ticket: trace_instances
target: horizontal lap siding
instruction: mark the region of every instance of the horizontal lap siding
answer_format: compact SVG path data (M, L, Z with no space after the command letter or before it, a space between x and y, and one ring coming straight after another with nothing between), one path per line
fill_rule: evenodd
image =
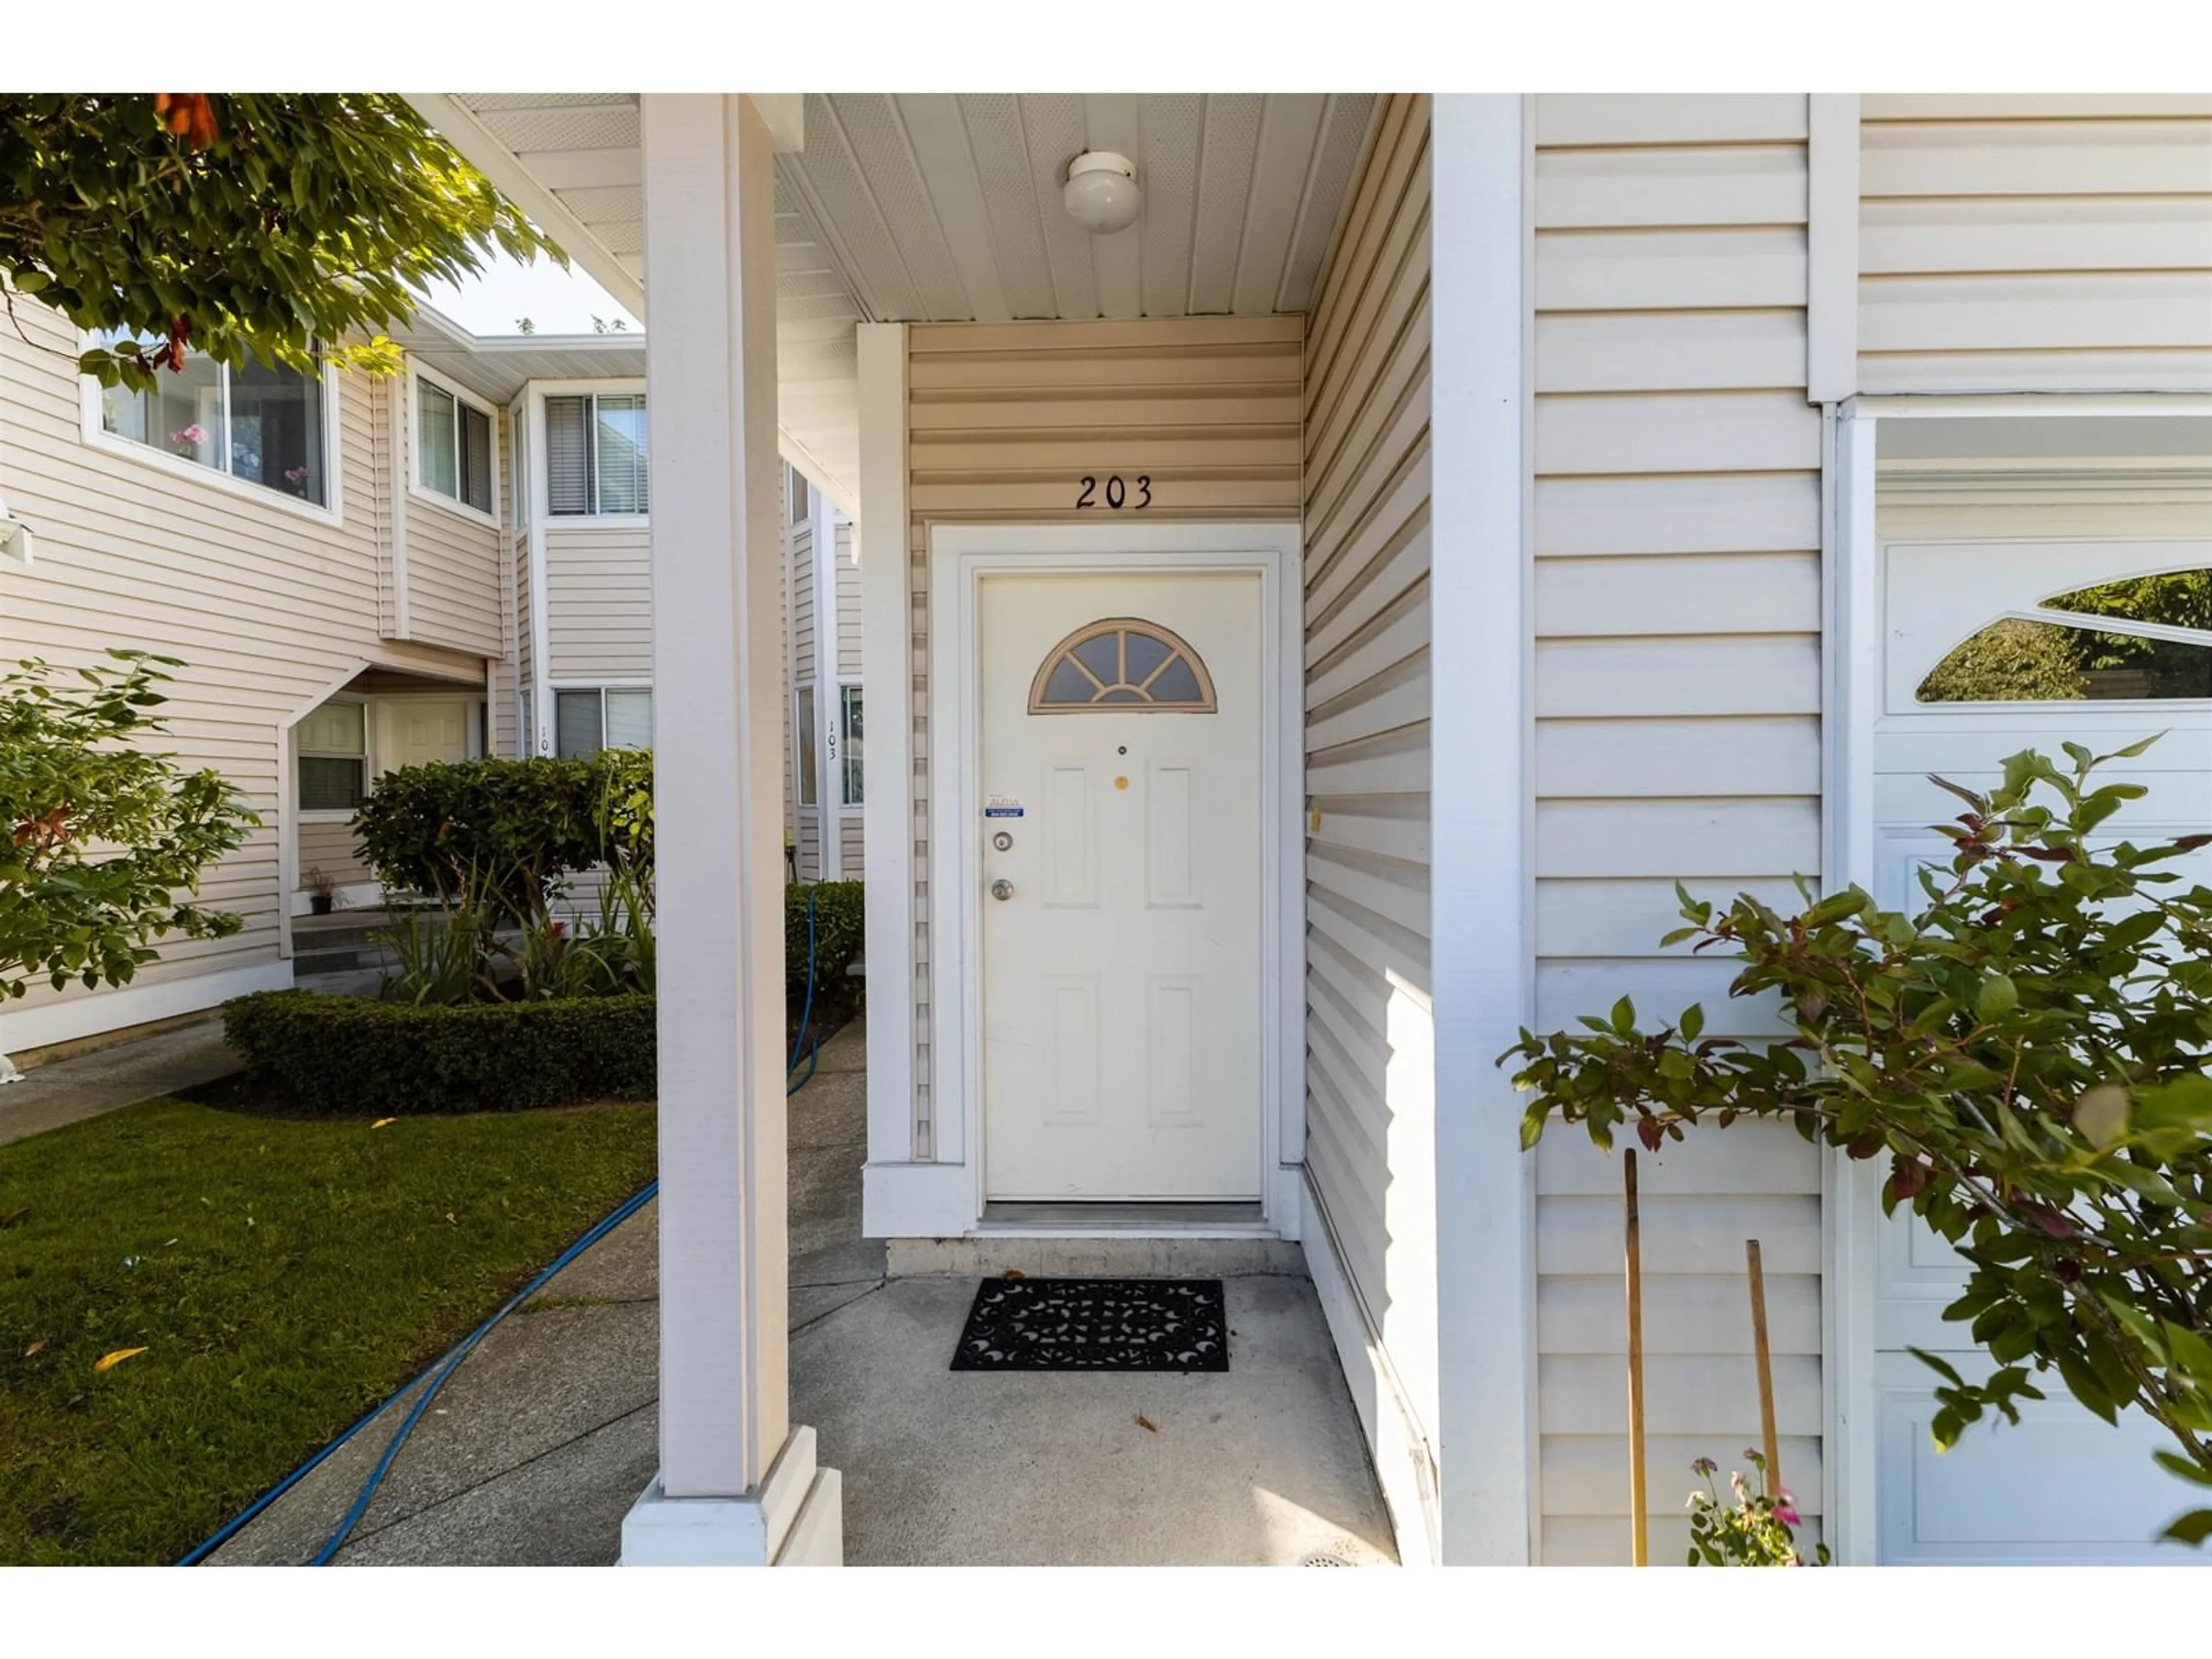
M1665 1018L1702 1000L1714 1028L1753 1036L1772 1029L1771 1012L1726 999L1729 964L1660 953L1656 941L1677 922L1674 882L1720 896L1744 889L1783 903L1820 861L1820 416L1805 398L1807 161L1804 98L1671 97L1536 100L1534 385L1536 1014L1554 1029L1631 994L1643 1012ZM1802 1143L1747 1125L1646 1162L1645 1281L1654 1559L1677 1559L1688 1461L1757 1442L1741 1241L1759 1236L1769 1263L1786 1467L1808 1513L1820 1509L1820 1168ZM1554 1563L1626 1560L1628 1548L1619 1164L1554 1128L1538 1156L1537 1289L1541 1559Z
M857 683L861 676L862 599L860 574L854 541L852 524L840 516L836 527L834 567L836 574L836 670L840 679Z
M787 583L790 598L790 654L795 686L817 681L817 617L813 528L811 520L787 527L786 538ZM819 878L821 845L818 807L799 806L795 820L795 869L801 880ZM794 756L799 739L794 696L791 744ZM823 717L824 702L818 684L816 689L817 722ZM823 781L817 775L817 802Z
M27 338L0 327L0 494L39 535L36 564L0 563L0 654L42 657L63 669L97 663L110 646L141 647L178 657L163 745L189 764L216 768L262 816L263 823L203 881L203 898L243 917L241 931L222 940L163 942L160 960L139 972L137 985L276 961L280 952L279 834L287 819L281 763L285 721L367 663L481 675L481 661L380 639L379 573L388 442L385 383L356 374L339 375L336 440L342 522L305 516L210 477L185 477L86 441L81 433L75 332L59 315L19 298L14 312ZM94 994L36 988L21 1007Z
M492 659L501 654L501 532L496 527L417 498L410 499L406 520L406 580L410 639Z
M1860 386L1868 392L2212 391L2212 100L2142 96L1887 96L1862 100Z
M909 591L913 623L914 865L916 915L915 957L916 1111L924 1147L931 1144L929 1082L933 1033L930 999L927 562L932 525L986 522L1100 523L1110 508L1075 507L1082 476L1150 477L1152 505L1131 522L1296 520L1301 510L1301 317L1287 316L915 325L908 330Z
M601 528L548 528L544 535L547 585L549 676L555 683L580 684L623 680L649 681L652 674L652 646L649 531L641 526Z
M1429 1451L1437 1423L1430 879L1430 100L1401 95L1389 100L1306 335L1304 583L1307 850L1307 1172L1340 1260L1395 1380L1407 1440ZM1385 1470L1386 1486L1419 1486L1422 1473Z
M359 839L347 823L321 821L300 824L298 838L298 877L295 891L311 891L310 872L319 870L337 887L374 879L373 873L362 858Z

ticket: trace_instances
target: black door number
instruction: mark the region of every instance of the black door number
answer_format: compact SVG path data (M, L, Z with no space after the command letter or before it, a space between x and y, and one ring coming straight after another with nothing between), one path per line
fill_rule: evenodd
M1140 511L1152 504L1151 480L1148 475L1140 475L1129 485L1119 474L1107 477L1103 482L1103 505L1117 511L1125 507ZM1078 508L1091 508L1101 505L1100 479L1092 476L1086 476L1080 479L1081 489L1075 504ZM1133 488L1135 499L1129 499Z

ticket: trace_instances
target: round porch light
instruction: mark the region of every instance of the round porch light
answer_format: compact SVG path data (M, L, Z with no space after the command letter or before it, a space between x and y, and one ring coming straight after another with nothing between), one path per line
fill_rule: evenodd
M1062 197L1065 210L1073 219L1093 234L1109 234L1121 231L1135 222L1140 206L1140 192L1133 165L1124 155L1111 152L1096 151L1081 154L1070 163Z

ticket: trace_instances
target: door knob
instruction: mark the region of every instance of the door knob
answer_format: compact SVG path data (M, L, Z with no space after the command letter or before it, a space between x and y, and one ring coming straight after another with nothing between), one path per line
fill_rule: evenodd
M993 882L990 889L993 897L1002 902L1010 899L1013 893L1013 886L1010 881L1002 878Z

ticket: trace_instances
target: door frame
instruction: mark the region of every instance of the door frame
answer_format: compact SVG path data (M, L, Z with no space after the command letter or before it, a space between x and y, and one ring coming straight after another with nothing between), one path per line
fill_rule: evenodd
M1303 776L1302 719L1303 616L1297 571L1302 535L1297 524L1133 524L937 525L930 535L928 673L930 862L937 876L930 888L931 1079L936 1161L969 1166L973 1225L981 1228L985 1203L981 1053L981 842L962 804L979 798L980 667L974 650L980 580L988 574L1043 573L1099 574L1257 573L1261 584L1261 823L1275 830L1261 837L1261 1231L1289 1240L1300 1236L1304 1134L1302 842L1290 789ZM1252 1232L1251 1227L1180 1224L1155 1229L1159 1235L1195 1236Z
M1889 543L2201 539L2191 526L2212 501L2212 468L2147 472L2122 466L2061 467L1969 459L1916 479L1881 479L1877 458L1877 429L1885 421L1972 418L2076 421L2084 456L2126 453L2118 422L2212 414L2212 400L2169 396L2026 393L1966 397L1851 397L1823 412L1823 891L1877 888L1874 745L1887 699L1883 568ZM1880 1557L1879 1389L1875 1322L1883 1178L1875 1161L1855 1162L1833 1148L1823 1153L1825 1533L1839 1564L1874 1565ZM2095 439L2087 422L2107 423Z

